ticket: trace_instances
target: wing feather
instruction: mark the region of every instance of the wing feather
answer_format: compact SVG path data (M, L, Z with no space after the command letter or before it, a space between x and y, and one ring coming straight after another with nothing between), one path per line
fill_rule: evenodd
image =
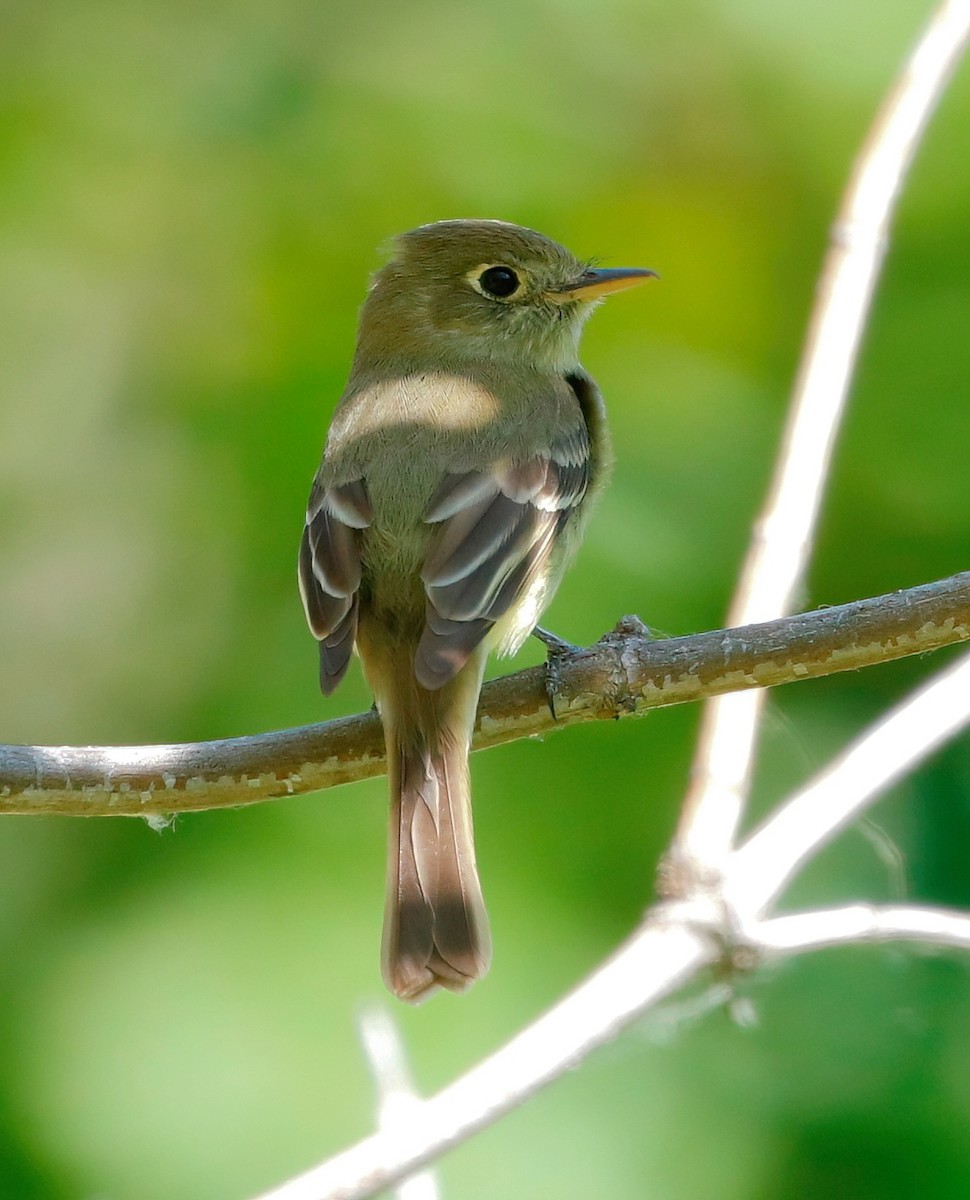
M299 584L310 630L320 643L320 686L326 696L334 690L346 672L356 637L361 566L359 532L371 522L372 510L363 479L325 489L315 483L310 499L299 555Z
M534 456L522 462L496 464L485 470L446 476L425 513L426 522L437 526L422 571L427 597L426 623L415 658L416 677L423 687L436 689L454 677L487 634L528 592L548 564L557 534L584 498L590 482L588 440L575 430L551 447L549 454Z

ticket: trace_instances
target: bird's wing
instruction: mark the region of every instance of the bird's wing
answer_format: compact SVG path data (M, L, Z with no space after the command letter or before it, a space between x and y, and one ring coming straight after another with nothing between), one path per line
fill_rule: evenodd
M340 485L326 487L316 482L311 493L299 555L299 585L309 626L320 645L320 686L325 695L331 694L345 674L356 637L361 566L359 532L370 524L374 513L362 479Z
M547 452L519 462L495 463L485 470L446 475L430 503L423 519L436 527L422 571L427 597L426 625L415 658L415 674L422 686L434 690L452 679L493 626L519 602L542 576L557 534L584 498L590 481L589 444L585 427L578 427L555 441Z

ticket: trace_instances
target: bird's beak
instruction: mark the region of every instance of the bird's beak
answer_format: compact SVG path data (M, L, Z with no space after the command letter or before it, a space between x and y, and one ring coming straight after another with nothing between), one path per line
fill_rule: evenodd
M559 302L563 302L575 300L590 301L640 284L651 278L658 278L657 273L649 269L637 268L592 268L586 270L575 280L559 288L551 289L547 294L550 299Z

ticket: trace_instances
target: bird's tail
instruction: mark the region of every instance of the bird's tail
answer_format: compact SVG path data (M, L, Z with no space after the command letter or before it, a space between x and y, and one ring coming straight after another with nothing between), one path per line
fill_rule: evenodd
M462 992L489 969L491 946L487 917L475 863L468 757L485 655L477 652L454 680L435 692L422 688L414 678L413 653L399 646L376 646L361 646L366 672L375 692L384 725L390 790L390 814L387 893L382 951L382 970L387 987L403 1000L419 1003L439 988Z

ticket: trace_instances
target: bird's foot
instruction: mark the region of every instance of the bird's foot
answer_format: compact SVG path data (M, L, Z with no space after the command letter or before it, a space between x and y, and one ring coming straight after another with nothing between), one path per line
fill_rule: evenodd
M582 648L559 637L546 629L536 626L531 633L546 647L546 673L545 688L549 710L553 720L558 720L555 703L559 688L562 663L579 652Z

